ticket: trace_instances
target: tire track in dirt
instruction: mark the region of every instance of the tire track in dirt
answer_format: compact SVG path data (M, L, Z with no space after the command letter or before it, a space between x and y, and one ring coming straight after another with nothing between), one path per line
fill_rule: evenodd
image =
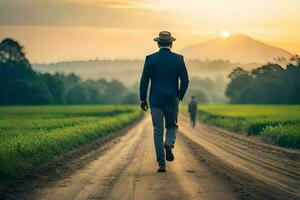
M294 158L292 159L285 158L275 153L263 151L259 148L256 148L261 144L249 145L249 141L247 141L241 137L236 137L232 135L233 133L218 130L199 123L194 129L189 127L188 118L184 116L181 119L181 131L187 139L191 141L190 145L192 146L201 153L208 159L215 158L210 160L212 165L217 170L221 171L226 174L233 177L237 183L243 184L246 190L248 187L250 193L261 199L269 198L276 199L299 199L300 178L298 173L299 165L298 152L292 152ZM280 151L286 151L281 149L280 149Z

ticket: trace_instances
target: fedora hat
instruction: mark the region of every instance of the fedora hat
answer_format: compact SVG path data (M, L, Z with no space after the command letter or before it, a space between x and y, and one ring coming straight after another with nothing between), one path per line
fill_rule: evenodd
M159 33L159 37L155 38L154 37L154 41L159 42L172 42L176 40L174 37L172 37L170 32L166 31L162 31Z

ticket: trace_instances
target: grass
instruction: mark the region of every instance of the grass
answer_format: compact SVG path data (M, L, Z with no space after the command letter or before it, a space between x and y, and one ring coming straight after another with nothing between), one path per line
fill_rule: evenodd
M300 148L300 105L200 105L199 115L199 119L204 122L235 132L243 133L247 135L259 135L264 142L266 142L284 147L293 148Z
M66 153L97 138L114 132L134 121L141 116L141 112L137 108L130 106L39 106L10 106L6 107L0 107L0 179L6 179L18 177L24 174L30 169L35 166L41 165L54 159L58 156Z

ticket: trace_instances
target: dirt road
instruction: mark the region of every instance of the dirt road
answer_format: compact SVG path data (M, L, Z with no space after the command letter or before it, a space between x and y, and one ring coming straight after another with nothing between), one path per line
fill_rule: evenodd
M193 129L189 127L187 119L183 117L180 121L180 128L174 153L176 161L167 163L167 173L157 174L154 150L152 129L150 118L146 117L137 125L132 128L107 150L85 166L71 174L59 180L54 181L46 187L38 187L26 194L26 199L50 199L59 200L68 199L72 200L93 199L126 199L130 200L135 199L160 199L164 200L173 199L202 199L213 200L220 199L224 200L231 199L300 199L299 188L299 152L291 152L258 144L236 135L215 129L199 124Z

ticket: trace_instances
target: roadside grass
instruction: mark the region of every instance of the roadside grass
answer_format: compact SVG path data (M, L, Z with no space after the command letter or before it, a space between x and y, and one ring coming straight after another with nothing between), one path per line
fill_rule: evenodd
M124 127L137 119L141 116L141 111L135 107L131 106L96 106L91 106L16 106L0 107L0 179L9 179L18 177L24 175L27 171L35 166L41 165L54 159L58 156L66 153L78 147L98 138L114 132Z
M249 136L254 135L259 135L262 141L284 147L291 148L300 148L300 105L199 105L199 113L198 117L201 121L232 131L245 134Z
M262 140L266 142L273 142L279 145L280 146L289 147L289 146L297 148L300 148L300 124L295 124L293 125L285 125L271 126L267 126L261 133Z

